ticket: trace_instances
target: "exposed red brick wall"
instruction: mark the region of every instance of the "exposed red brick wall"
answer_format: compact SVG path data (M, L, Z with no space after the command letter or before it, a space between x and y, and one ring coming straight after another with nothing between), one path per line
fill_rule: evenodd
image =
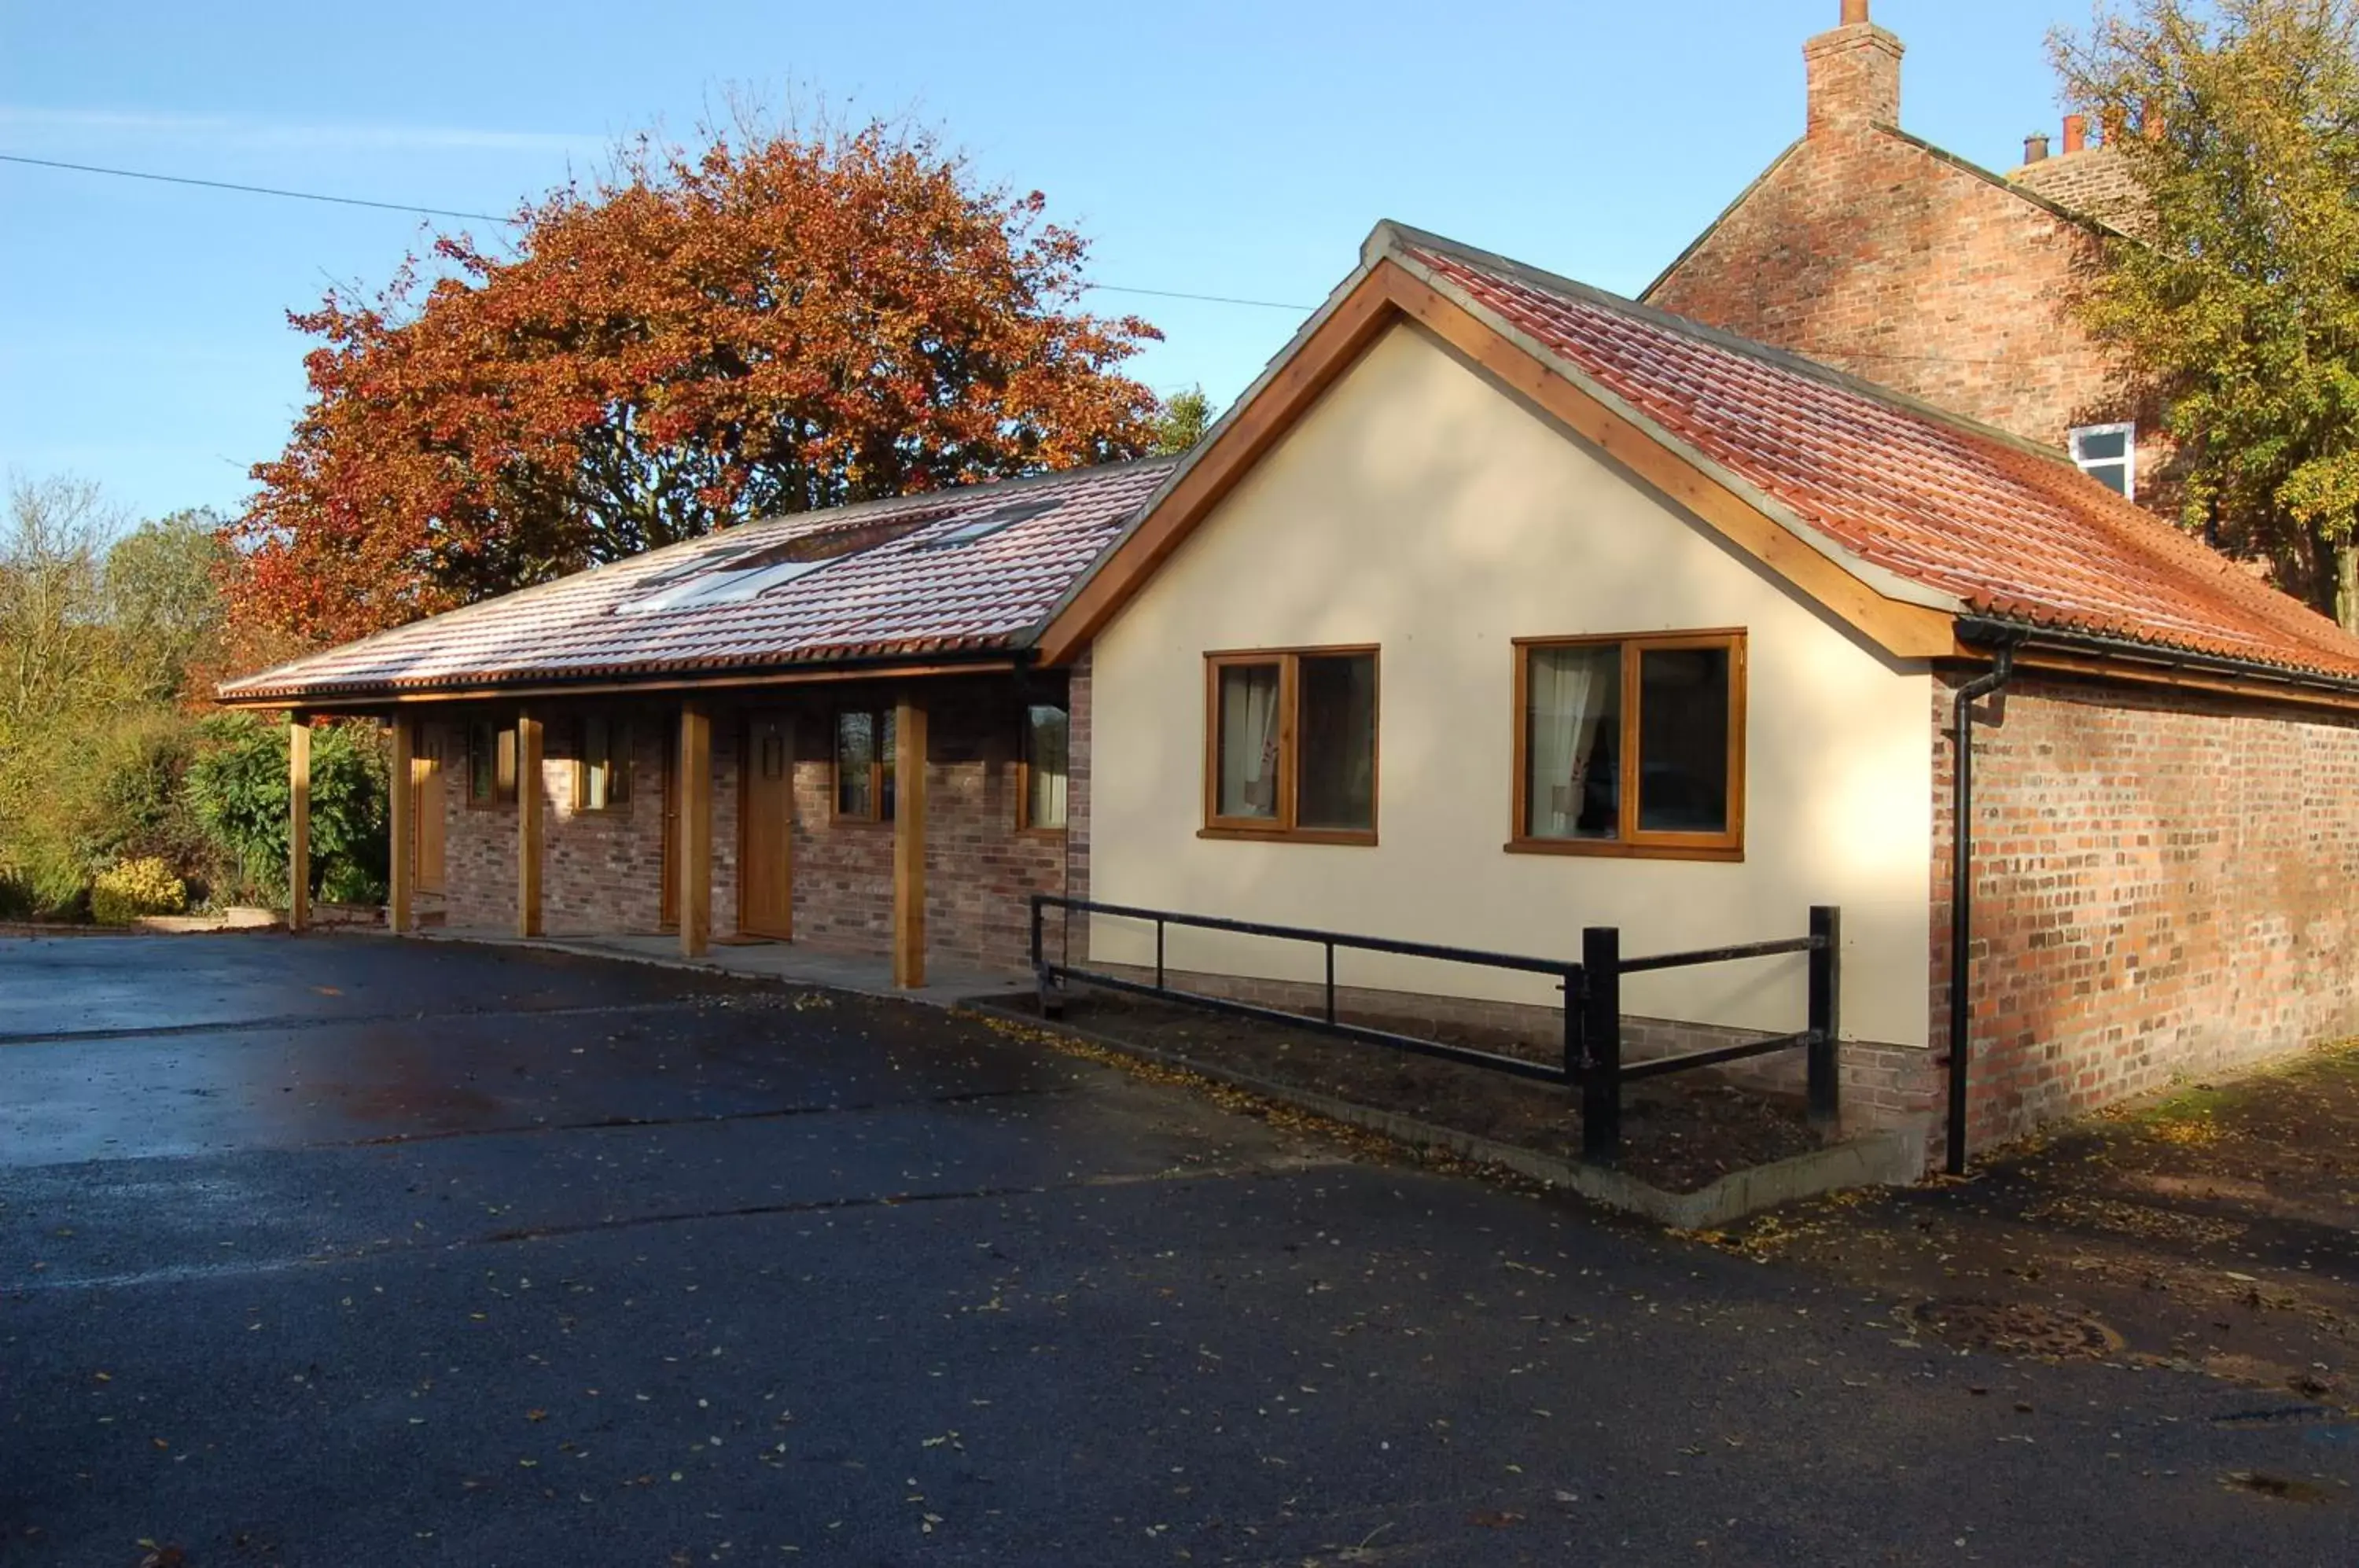
M974 681L929 687L928 953L941 963L1015 968L1028 963L1028 895L1064 889L1067 856L1086 842L1085 783L1075 781L1072 833L1018 833L1015 827L1021 698L1007 682ZM633 799L627 810L585 813L573 809L575 724L560 712L544 728L542 928L550 936L655 931L660 916L663 751L677 741L671 715L632 714ZM800 695L784 703L794 715L792 877L796 941L841 952L889 953L892 902L893 824L840 821L832 813L833 701ZM421 905L453 928L512 931L516 917L517 812L513 806L477 810L465 806L463 761L444 768L446 894ZM713 717L712 929L717 937L737 931L741 715L724 708ZM1076 677L1075 768L1085 768L1087 674ZM463 725L447 724L446 756L464 759Z
M2025 677L2009 689L1994 723L1976 726L1971 1147L1982 1149L2060 1117L2166 1085L2175 1075L2213 1073L2359 1029L2359 718L2271 707L2186 692ZM1937 749L1930 1003L1935 1041L1946 1040L1953 693L1938 682L1932 714Z
M633 717L630 729L631 799L627 804L604 811L579 811L574 807L574 778L580 734L571 722L547 725L544 746L543 928L549 935L656 931L660 916L663 751L676 737L670 725Z
M1834 366L2032 440L2061 446L2071 427L2125 417L2114 375L2104 355L2066 314L2074 272L2095 244L2085 228L1883 127L1861 120L1816 127L1647 297L1651 304Z

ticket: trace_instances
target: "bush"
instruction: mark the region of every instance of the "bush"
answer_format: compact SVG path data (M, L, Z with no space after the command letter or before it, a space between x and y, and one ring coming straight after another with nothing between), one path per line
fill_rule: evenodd
M147 857L121 862L96 877L90 890L91 914L99 924L129 925L141 916L180 913L187 908L187 887L161 858Z
M188 796L199 822L233 864L244 887L271 905L284 906L288 892L289 789L286 729L241 713L206 719L199 749L187 770ZM388 862L388 771L375 725L362 724L317 727L312 736L310 800L311 892L335 901L375 904L385 898Z

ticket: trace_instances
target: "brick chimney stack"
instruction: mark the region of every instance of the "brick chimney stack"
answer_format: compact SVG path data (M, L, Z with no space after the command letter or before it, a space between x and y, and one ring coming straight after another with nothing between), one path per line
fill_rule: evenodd
M1900 65L1904 47L1897 36L1875 25L1869 18L1869 0L1842 0L1839 26L1811 38L1804 46L1808 89L1808 128L1810 135L1875 124L1897 125L1899 111Z
M2063 122L2063 154L2070 155L2084 151L2087 147L2087 121L2085 115L2075 114L2065 115Z

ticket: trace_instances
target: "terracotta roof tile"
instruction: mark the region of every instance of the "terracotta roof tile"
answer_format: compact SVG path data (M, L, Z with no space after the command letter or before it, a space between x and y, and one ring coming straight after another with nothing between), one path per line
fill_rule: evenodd
M1615 298L1437 242L1403 240L1401 255L1773 501L1856 557L1986 615L2338 677L2359 677L2359 639L2049 453L1787 356Z
M225 685L226 699L321 702L389 692L602 678L647 678L824 661L980 651L1014 646L1030 633L1168 474L1169 462L1151 459L754 522L411 624ZM650 609L643 602L796 540L801 551L832 538L864 543L873 529L886 538L739 602ZM959 544L943 540L964 526L1012 516L1005 527Z

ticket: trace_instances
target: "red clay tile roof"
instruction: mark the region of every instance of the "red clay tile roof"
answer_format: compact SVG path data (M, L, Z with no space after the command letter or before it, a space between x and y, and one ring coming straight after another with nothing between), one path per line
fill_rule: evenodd
M597 679L652 679L805 663L986 651L1020 645L1169 471L1169 461L1149 459L1022 480L990 483L819 513L758 521L392 629L225 685L224 700L320 702L399 692ZM754 552L838 533L867 538L874 528L888 538L742 601L665 609L628 607ZM1011 513L1015 521L965 543L944 543L945 535Z
M1955 601L1962 611L2341 678L2359 677L2359 639L2081 473L2061 457L1767 348L1417 232L1392 227L1369 244L1541 352L1763 495L1853 557Z

